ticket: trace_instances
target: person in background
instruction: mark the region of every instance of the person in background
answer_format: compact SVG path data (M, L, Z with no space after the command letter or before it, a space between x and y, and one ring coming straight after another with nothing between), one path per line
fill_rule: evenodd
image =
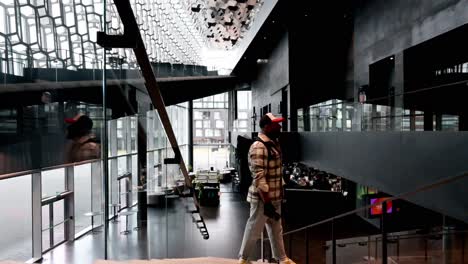
M265 225L271 242L273 257L278 260L280 264L295 264L295 262L288 258L285 252L281 219L281 206L283 195L283 189L284 181L282 175L282 162L281 151L278 140L281 132L281 123L285 118L277 118L273 114L269 113L261 117L260 124L262 131L259 136L251 146L248 155L251 174L253 178L252 184L249 189L247 200L250 204L250 216L247 222L239 255L240 255L239 264L245 264L250 263L248 260L250 254L261 234Z
M100 148L99 142L96 137L92 132L93 122L89 117L85 115L80 114L72 118L65 119L66 123L70 124L67 128L67 137L70 141L67 148L67 162L75 162L87 160L100 158L101 153Z
M43 92L41 96L41 102L44 104L48 104L52 102L52 96L50 92Z

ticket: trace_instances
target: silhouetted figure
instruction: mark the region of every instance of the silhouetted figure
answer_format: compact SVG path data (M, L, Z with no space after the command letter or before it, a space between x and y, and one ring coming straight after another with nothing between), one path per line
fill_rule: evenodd
M91 131L93 126L93 122L88 116L79 114L73 118L68 118L64 121L70 124L67 128L67 138L71 140L67 150L67 162L75 162L87 160L100 158L100 146L99 142L96 137Z

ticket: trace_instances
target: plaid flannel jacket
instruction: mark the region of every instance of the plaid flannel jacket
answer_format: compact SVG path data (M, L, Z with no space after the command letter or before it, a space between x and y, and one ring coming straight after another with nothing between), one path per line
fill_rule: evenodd
M253 178L252 184L249 188L247 199L248 202L256 202L260 200L258 189L259 185L266 183L269 188L268 195L272 201L278 201L282 199L282 189L284 182L282 175L282 167L281 150L279 144L273 141L263 134L259 134L259 138L265 142L273 143L274 147L271 147L270 159L269 156L267 147L262 142L256 141L252 144L249 150L249 156L248 158L251 174Z

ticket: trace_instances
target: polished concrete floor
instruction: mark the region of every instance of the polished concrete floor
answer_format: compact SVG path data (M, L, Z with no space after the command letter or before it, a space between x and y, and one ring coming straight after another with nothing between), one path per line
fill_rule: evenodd
M203 207L202 212L211 238L205 241L191 219L191 215L187 214L184 205L183 199L178 199L169 207L166 213L165 208L148 208L148 226L137 231L132 229L137 226L135 214L129 217L129 225L133 231L127 235L120 234L126 227L125 217L121 217L119 223L111 223L108 242L108 253L109 259L116 260L143 259L200 257L210 256L214 257L237 258L239 248L241 243L243 232L249 211L249 204L239 197L237 193L223 192L221 196L220 206L214 207ZM104 258L104 235L101 233L89 234L71 243L64 244L45 254L43 262L51 264L64 263L70 264L77 263L83 264L92 263L96 260Z
M191 215L186 213L184 199L176 199L169 209L152 207L148 209L148 226L137 231L132 229L138 225L135 214L129 217L129 226L132 232L126 236L120 233L126 229L126 218L121 216L118 223L111 223L108 242L108 259L113 260L178 258L207 257L207 256L237 259L246 221L249 213L249 204L236 193L232 193L229 185L223 186L219 206L209 207L202 207L201 211L206 223L210 236L209 240L204 240L192 220ZM71 243L64 244L44 255L43 263L52 264L63 263L72 264L77 263L81 264L92 263L96 260L104 258L104 237L102 233L89 234ZM309 235L310 241L306 244L304 231L284 238L287 253L299 263L307 263L305 259L309 258L309 263L325 263L327 252L324 242L329 239L330 227L321 226L315 230L310 230ZM355 232L362 229L362 224L353 218L345 221L347 226ZM258 259L260 255L260 242L253 251L252 259ZM265 248L265 256L270 256L267 242ZM306 247L310 248L307 255Z

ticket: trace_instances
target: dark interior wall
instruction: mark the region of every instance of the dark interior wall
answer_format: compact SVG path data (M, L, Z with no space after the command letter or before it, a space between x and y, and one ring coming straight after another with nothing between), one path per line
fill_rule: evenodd
M366 186L370 186L389 194L394 195L412 191L440 180L456 176L468 171L466 160L468 152L466 147L468 132L362 132L356 133L344 132L316 133L304 132L299 134L299 146L308 146L299 148L302 161L309 165L343 177ZM467 210L468 202L465 187L468 182L468 176L462 179L412 196L407 199L416 204L464 221L468 219Z
M433 38L439 35L462 25L468 22L468 6L464 0L435 0L431 1L419 0L412 1L400 0L391 1L381 0L369 0L367 1L362 1L355 11L353 44L354 62L354 67L348 71L354 71L354 88L355 98L357 98L357 93L360 86L369 84L369 65L386 57L399 53L408 48Z
M344 10L340 4L334 5L330 3L321 3L318 7L311 6L310 10L306 10L297 14L291 14L293 22L290 25L290 52L291 86L296 95L292 95L296 100L298 107L303 107L320 101L343 96L344 71L347 46L349 45L348 36L346 33L346 21L343 17ZM328 15L318 18L315 13L320 10ZM315 1L310 3L316 5Z
M443 115L456 115L460 117L459 130L467 130L467 126L468 110L465 99L466 89L466 82L468 79L468 74L465 63L468 63L468 51L466 48L468 44L468 23L455 29L415 46L405 50L404 55L404 77L406 94L404 100L404 104L406 108L421 110L428 114Z
M288 42L282 57L289 56L287 63L280 64L283 72L288 74L288 82L267 81L272 83L273 89L277 91L278 87L286 88L284 95L274 94L272 100L278 102L280 97L287 98L287 104L283 104L289 118L288 131L295 131L296 127L297 109L330 99L338 99L349 98L346 87L353 87L352 75L346 76L347 65L351 62L347 59L352 53L352 21L351 11L352 1L341 1L337 2L329 1L296 1L280 0L238 64L234 70L234 75L240 79L252 82L258 82L256 88L254 84L252 89L258 89L258 83L265 84L265 76L271 75L270 80L274 79L277 72L274 67L269 66L259 74L257 59L272 58L271 54L278 53L282 48L275 43L278 39L281 44L284 39L284 32L287 32ZM317 16L318 11L327 15L325 16ZM272 93L261 92L261 94L271 96ZM276 106L272 105L272 111L277 112ZM259 101L260 105L265 103Z
M252 90L252 106L255 107L257 116L260 114L260 109L265 106L271 104L271 112L275 114L279 114L279 106L282 99L281 90L289 85L289 51L288 34L285 32L275 47L269 58L267 63L258 65L258 73L257 78L253 81L251 86ZM258 123L256 131L259 131Z
M332 99L348 99L352 96L352 92L346 92L352 88L352 75L347 76L347 68L352 47L352 17L350 12L353 1L300 1L288 1L288 22L290 57L290 106L291 131L297 131L297 110L312 105ZM319 17L318 13L325 14Z

